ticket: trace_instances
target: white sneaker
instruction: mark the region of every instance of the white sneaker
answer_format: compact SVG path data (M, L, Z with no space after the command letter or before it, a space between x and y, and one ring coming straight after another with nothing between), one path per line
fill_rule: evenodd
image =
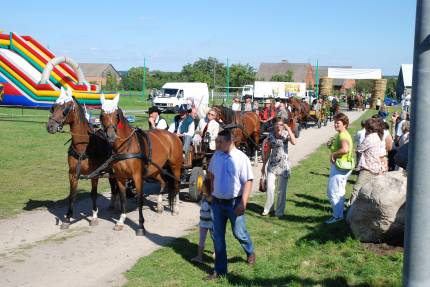
M340 218L331 217L331 218L325 221L325 224L332 224L342 220L344 219Z

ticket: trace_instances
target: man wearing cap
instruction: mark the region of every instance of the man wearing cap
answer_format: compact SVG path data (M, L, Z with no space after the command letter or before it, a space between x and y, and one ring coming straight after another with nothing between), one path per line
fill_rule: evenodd
M270 99L266 99L264 102L264 107L259 113L260 120L263 132L267 130L269 126L271 121L275 118L275 110L271 108L271 101Z
M148 110L149 117L148 120L149 125L149 129L167 129L168 127L166 120L161 117L160 116L160 111L155 105Z
M175 116L173 123L170 126L168 130L173 133L174 133L182 139L183 145L183 151L185 155L185 162L188 163L188 155L190 147L195 130L195 125L193 117L190 115L191 111L191 107L187 107L187 105L181 105L179 109L179 115Z

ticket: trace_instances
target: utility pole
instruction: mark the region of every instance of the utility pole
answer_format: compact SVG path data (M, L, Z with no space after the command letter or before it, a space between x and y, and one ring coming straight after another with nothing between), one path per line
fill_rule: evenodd
M142 92L142 96L144 102L145 99L145 95L146 81L146 58L144 58L143 76Z
M227 71L225 72L227 72L226 79L226 97L228 101L229 98L229 87L230 77L229 62L227 57L227 68L226 66Z
M315 94L317 99L319 99L319 70L318 61L317 59L316 68L316 85Z
M212 107L214 104L214 96L216 84L216 69L217 61L215 60L214 59L213 75L213 82L212 97Z
M405 248L403 272L403 286L408 287L425 287L430 286L430 224L429 220L430 212L430 182L428 178L430 171L430 163L427 157L430 153L430 147L428 143L430 138L430 122L428 118L430 111L430 44L429 40L430 32L430 0L417 0L416 12L413 69L411 124L408 158L408 176L406 210L405 243Z

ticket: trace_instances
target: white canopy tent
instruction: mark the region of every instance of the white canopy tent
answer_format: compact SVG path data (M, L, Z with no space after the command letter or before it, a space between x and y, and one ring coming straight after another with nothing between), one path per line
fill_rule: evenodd
M382 77L382 73L381 69L362 69L342 68L328 68L328 78L339 79L381 79Z

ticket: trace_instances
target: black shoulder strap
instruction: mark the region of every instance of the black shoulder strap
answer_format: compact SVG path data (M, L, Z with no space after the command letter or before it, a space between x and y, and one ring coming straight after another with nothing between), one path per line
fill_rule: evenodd
M141 155L145 153L145 146L144 141L146 141L148 146L148 153L145 160L146 160L149 162L151 162L152 158L152 145L149 135L148 137L148 132L146 132L138 128L136 128L136 132L138 141L139 143Z

